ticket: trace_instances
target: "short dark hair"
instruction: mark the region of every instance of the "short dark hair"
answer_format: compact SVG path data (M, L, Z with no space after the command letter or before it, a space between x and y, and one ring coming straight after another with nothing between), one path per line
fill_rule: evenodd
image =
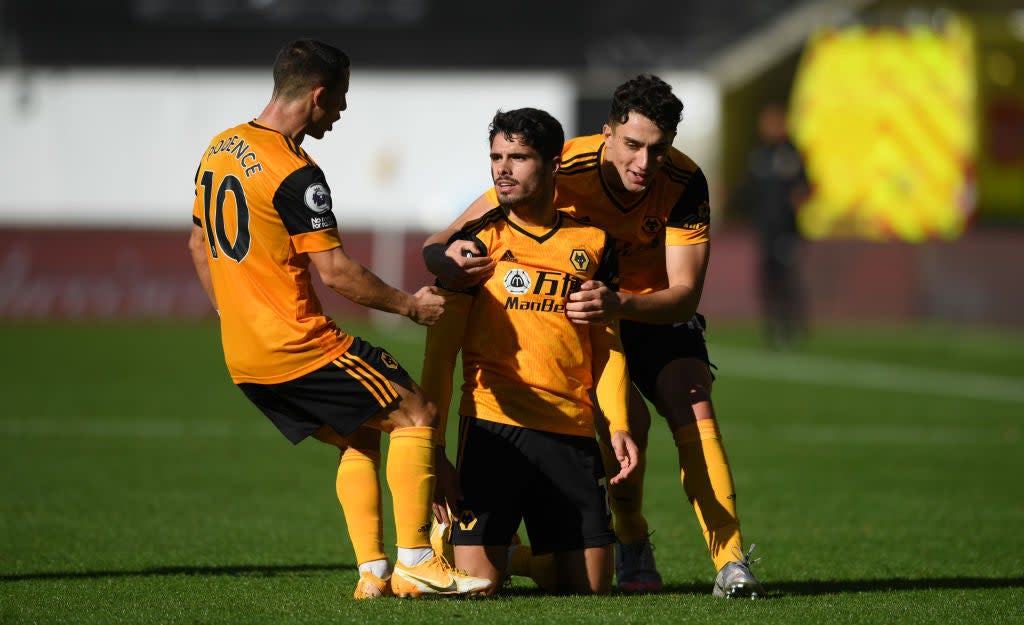
M672 92L671 86L655 75L641 74L620 85L614 92L609 115L609 123L625 124L631 111L649 118L659 129L675 133L682 116L683 104Z
M311 39L297 39L287 44L279 51L273 67L274 89L274 97L291 98L296 97L306 90L322 85L328 89L335 89L347 78L350 67L349 57L342 50L323 42Z
M489 144L499 132L507 139L511 141L514 135L520 135L522 143L535 149L546 160L551 160L560 155L565 140L563 129L559 121L545 111L533 108L522 108L504 112L499 110L495 115L489 127Z

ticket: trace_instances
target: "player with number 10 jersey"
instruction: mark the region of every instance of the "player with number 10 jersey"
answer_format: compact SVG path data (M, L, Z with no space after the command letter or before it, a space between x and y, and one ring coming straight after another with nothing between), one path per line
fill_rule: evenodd
M341 245L325 175L309 155L288 136L252 121L224 131L213 138L203 155L196 174L193 222L205 230L212 260L209 265L221 318L222 342L229 372L235 383L273 384L290 380L322 367L346 351L353 339L325 315L310 281L308 253L328 250Z

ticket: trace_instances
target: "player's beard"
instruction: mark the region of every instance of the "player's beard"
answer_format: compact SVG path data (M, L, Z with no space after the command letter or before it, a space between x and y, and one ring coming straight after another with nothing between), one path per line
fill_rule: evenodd
M508 194L503 194L499 191L497 195L499 205L506 210L510 210L532 203L539 191L535 189L532 193L524 189L521 184L517 184L512 193Z
M519 207L529 204L529 198L522 196L511 198L508 197L504 198L499 195L499 206L500 206L507 211L513 210Z

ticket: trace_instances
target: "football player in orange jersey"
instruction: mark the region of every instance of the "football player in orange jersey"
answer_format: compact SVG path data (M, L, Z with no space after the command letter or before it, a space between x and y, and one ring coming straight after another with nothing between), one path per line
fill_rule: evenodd
M190 252L200 280L219 315L224 355L232 380L294 445L310 436L341 449L337 489L361 567L355 598L371 598L383 595L466 594L487 590L489 581L460 574L430 548L428 535L435 462L433 440L436 411L400 364L386 351L341 330L324 313L311 284L310 263L328 287L359 304L402 315L426 326L436 321L443 311L443 300L431 286L412 294L391 287L344 252L325 175L301 146L306 135L322 139L345 110L349 79L349 59L341 50L321 42L305 39L288 43L279 53L273 68L274 90L269 104L257 118L216 135L204 151L196 175ZM387 480L393 495L398 554L393 570L382 550L380 535L379 431L390 434Z
M455 355L462 348L463 374L458 462L462 501L448 502L458 507L451 539L457 566L496 585L505 577L510 543L520 522L524 520L535 554L549 554L554 570L547 589L575 593L604 593L611 590L614 536L607 507L605 470L594 435L595 406L590 392L600 399L616 458L610 482L616 483L630 474L637 451L627 427L628 377L616 323L587 325L574 324L563 312L570 292L581 282L597 279L615 285L617 263L613 241L604 231L554 209L554 182L564 137L560 123L544 111L529 108L497 113L490 126L491 170L497 192L496 203L481 218L466 224L454 237L474 242L476 252L494 259L498 272L465 295L451 294L444 318L428 330L423 386L446 414Z
M565 306L570 320L584 324L621 320L622 338L634 387L630 403L630 427L643 451L651 420L642 396L648 398L666 420L677 447L682 485L698 516L717 575L713 591L716 596L755 596L763 592L744 555L732 477L711 400L712 374L703 335L704 319L697 311L710 254L708 184L697 163L672 146L683 106L665 82L652 75L640 75L619 86L613 96L609 117L600 134L572 139L563 146L555 206L607 230L618 240L621 282L618 292L595 280L584 283ZM632 477L609 489L617 536L616 571L619 586L628 591L652 591L662 588L662 579L655 566L647 522L642 512L644 456ZM496 191L491 188L480 197L445 231L429 237L424 245L424 259L443 284L459 287L476 282L494 272L494 263L488 257L466 257L475 249L471 241L445 242L461 226L492 207ZM605 432L600 431L606 465L613 466Z

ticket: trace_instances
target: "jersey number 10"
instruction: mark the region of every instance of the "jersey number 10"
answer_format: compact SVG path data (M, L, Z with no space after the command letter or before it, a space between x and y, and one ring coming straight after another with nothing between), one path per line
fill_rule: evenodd
M249 225L249 212L242 184L239 179L230 174L225 176L218 187L215 208L212 212L211 198L214 184L214 175L212 171L204 171L200 183L203 187L204 203L204 219L208 244L210 245L211 254L214 259L219 257L218 248L228 257L238 262L242 261L249 251L251 240ZM226 230L224 212L224 203L228 192L233 193L236 213L235 220L237 232L233 243L229 240Z

